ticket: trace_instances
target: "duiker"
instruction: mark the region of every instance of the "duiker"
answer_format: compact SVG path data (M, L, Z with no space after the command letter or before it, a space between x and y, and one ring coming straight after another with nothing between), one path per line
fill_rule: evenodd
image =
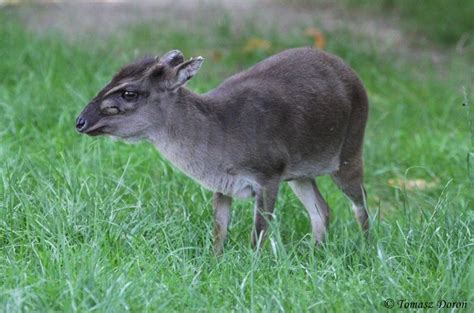
M362 146L368 111L368 99L362 83L353 70L337 57L312 48L296 48L281 52L229 78L212 91L199 95L183 87L200 69L204 59L200 56L186 61L180 51L172 50L161 57L147 58L123 67L85 108L75 122L78 132L93 136L107 135L128 140L144 139L153 143L158 150L177 167L214 193L214 248L217 254L222 251L230 218L232 198L255 197L253 244L258 246L272 217L280 183L287 181L308 212L315 241L320 244L327 235L329 208L317 187L315 176L329 174L351 201L358 221L364 231L368 231L368 216L364 199Z

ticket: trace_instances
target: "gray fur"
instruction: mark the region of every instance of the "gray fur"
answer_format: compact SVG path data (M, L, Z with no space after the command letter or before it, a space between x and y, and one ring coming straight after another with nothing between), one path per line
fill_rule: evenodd
M309 211L315 238L319 243L325 236L329 211L313 180L316 176L330 174L353 203L358 220L364 230L368 229L368 217L364 201L362 147L369 102L365 90L357 75L337 57L313 48L297 48L284 51L260 62L249 69L232 76L209 93L197 95L184 87L185 82L195 75L201 66L203 58L199 57L186 61L178 50L171 51L161 58L147 58L123 68L83 111L77 121L79 131L90 135L110 135L129 140L146 139L153 143L159 151L177 167L207 188L215 192L215 208L227 211L232 197L244 198L256 196L253 242L256 246L265 232L267 221L272 216L279 185L282 181L297 181L291 186ZM221 229L216 232L216 252L220 252L226 232ZM132 101L123 99L125 90L138 92L138 98ZM315 221L312 213L326 211L321 221ZM221 213L218 225L227 227L228 220ZM318 207L314 210L307 206L313 202ZM326 225L319 230L313 225Z

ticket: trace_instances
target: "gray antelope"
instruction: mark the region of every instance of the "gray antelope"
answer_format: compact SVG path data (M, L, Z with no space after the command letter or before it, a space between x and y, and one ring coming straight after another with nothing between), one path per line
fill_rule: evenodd
M368 215L365 204L362 151L364 132L368 114L368 98L362 82L350 67L337 57L322 51L310 48L297 48L284 51L266 59L250 68L228 78L216 88L204 94L196 94L184 86L200 69L204 59L200 56L186 61L180 51L173 50L160 57L148 57L123 67L84 109L76 121L76 130L89 136L106 135L132 141L143 139L150 141L174 165L214 193L214 250L221 254L230 219L232 198L255 197L254 222L251 242L257 247L264 236L268 222L272 217L280 183L286 180L308 212L315 241L321 244L328 232L329 208L316 185L315 176L329 174L351 201L356 218L364 231L368 231Z

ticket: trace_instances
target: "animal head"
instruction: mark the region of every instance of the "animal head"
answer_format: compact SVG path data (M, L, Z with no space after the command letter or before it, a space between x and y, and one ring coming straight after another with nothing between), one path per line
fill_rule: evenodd
M148 57L123 67L112 79L83 110L76 120L76 130L89 136L108 135L129 140L145 138L149 129L153 127L159 127L166 119L166 107L171 106L176 102L176 96L178 89L182 86L198 72L204 60L201 56L185 61L182 52L173 49L161 57Z

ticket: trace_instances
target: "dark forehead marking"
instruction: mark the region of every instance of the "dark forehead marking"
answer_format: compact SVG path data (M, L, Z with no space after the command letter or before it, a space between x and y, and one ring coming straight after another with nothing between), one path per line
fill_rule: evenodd
M143 58L121 68L117 74L113 78L111 82L113 84L118 82L126 78L135 78L141 75L156 62L155 57L148 56Z
M99 98L105 94L111 89L115 86L121 81L127 78L135 79L143 75L143 73L153 65L156 61L155 57L147 56L123 67L114 75L110 83L105 86L98 94L95 98Z

